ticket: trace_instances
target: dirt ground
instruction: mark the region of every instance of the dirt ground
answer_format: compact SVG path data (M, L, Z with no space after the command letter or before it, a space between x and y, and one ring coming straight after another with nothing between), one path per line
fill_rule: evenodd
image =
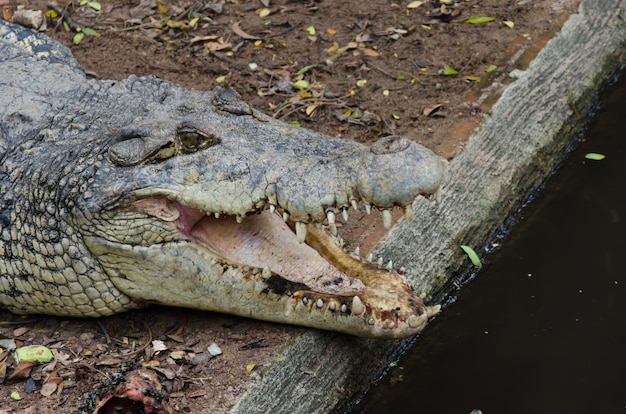
M45 33L69 46L90 77L102 79L122 79L132 74L157 76L193 89L209 90L216 85L234 88L254 107L280 119L336 136L368 143L387 134L404 135L427 146L447 159L455 156L510 80L508 74L514 69L524 69L570 14L576 12L577 0L492 0L426 1L356 0L349 2L325 0L195 1L105 0L97 5L59 2L57 12L65 17L47 18ZM145 364L159 374L172 413L226 413L250 382L260 375L303 329L205 312L152 306L146 309L97 320L86 320L40 316L24 318L0 310L0 413L53 413L90 412L88 403L100 383L112 389L111 376L129 362ZM340 230L350 249L359 244L365 254L384 232L380 217L373 215L354 218ZM27 368L16 365L12 352L6 351L12 342L17 346L41 344L53 350L56 361ZM46 10L47 0L0 0L5 19L11 19L20 4L31 10ZM93 28L100 36L86 34L77 45L72 42L78 29ZM206 349L215 342L223 353L213 358ZM478 24L467 23L472 17L488 17L494 20Z

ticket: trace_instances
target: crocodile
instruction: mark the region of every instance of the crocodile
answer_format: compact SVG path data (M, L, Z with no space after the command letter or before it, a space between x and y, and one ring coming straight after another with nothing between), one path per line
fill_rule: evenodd
M88 79L68 48L40 33L0 20L0 270L0 306L14 313L88 317L108 315L153 304L200 309L375 338L403 338L418 333L440 306L427 306L407 282L402 271L385 268L344 250L337 236L337 225L348 219L349 209L380 210L384 226L390 227L392 208L403 208L405 219L412 219L414 199L436 195L443 176L445 161L425 147L400 136L385 136L369 146L294 126L253 109L233 90L191 91L153 76L139 77L133 75L122 81Z

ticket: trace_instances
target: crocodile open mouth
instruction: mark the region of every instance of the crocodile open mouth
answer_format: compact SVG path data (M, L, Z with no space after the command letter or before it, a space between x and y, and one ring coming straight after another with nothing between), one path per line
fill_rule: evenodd
M244 217L207 212L187 206L162 196L139 199L133 203L133 210L142 211L172 225L189 241L203 250L214 265L241 271L241 282L255 280L263 285L262 291L278 300L285 299L285 319L292 312L303 312L299 318L311 318L313 308L328 315L336 313L348 319L334 319L340 331L340 325L355 317L358 328L347 328L348 333L358 331L360 335L396 337L420 332L429 317L439 310L439 306L428 307L406 282L404 275L344 251L328 222L302 224L278 213L277 209L261 209ZM310 326L322 326L313 322Z
M291 282L304 285L308 289L319 293L336 294L354 294L365 287L359 277L363 275L363 269L356 269L355 264L361 260L343 252L336 237L331 236L328 231L323 229L321 224L286 221L277 212L267 209L243 218L204 212L161 197L142 199L134 203L134 207L167 222L171 222L178 230L192 241L202 246L214 255L216 259L231 265L254 268L275 274ZM376 266L369 263L364 266ZM304 225L304 229L297 228Z

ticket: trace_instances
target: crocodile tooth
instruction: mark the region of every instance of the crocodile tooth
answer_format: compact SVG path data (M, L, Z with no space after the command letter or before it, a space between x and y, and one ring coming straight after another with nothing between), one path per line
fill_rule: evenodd
M358 204L357 200L353 198L353 199L350 200L350 202L353 208L358 211Z
M239 215L237 215L236 218L236 222L238 223L242 223L243 221L243 217Z
M368 215L371 214L371 210L372 208L371 204L367 203L365 205L366 212Z
M399 272L404 273L406 273L406 269L403 265L401 268L400 266Z
M386 209L382 211L383 221L384 226L386 229L390 229L392 222L392 213L390 209Z
M338 234L336 225L333 223L329 225L329 231L331 234L332 235L336 237L337 235Z
M307 303L308 305L308 299L305 295L303 298L302 296L302 303L306 305Z
M362 314L365 310L365 308L359 296L354 296L352 302L351 310L353 314L358 315Z
M276 206L274 204L270 204L269 211L270 209L270 213L274 213L276 209Z
M219 212L216 212L214 213L213 214L216 219L219 219L220 215L220 214Z
M334 211L330 210L327 213L327 218L329 225L331 225L335 223L335 215Z
M253 275L257 275L263 271L259 268L255 267L253 268L252 269L252 273Z
M287 222L289 219L289 212L288 214L285 210L285 212L283 212L282 217L285 222Z
M262 275L261 273L263 279L268 279L271 277L272 273L270 268L268 267L270 266L265 266L262 271Z
M342 248L345 246L345 241L342 236L341 238L340 236L339 241L339 243Z
M384 260L382 256L378 259L377 263L381 268L383 265Z
M404 217L407 222L411 222L413 218L413 208L412 204L410 204L404 207Z
M414 315L408 318L407 323L408 324L410 328L417 329L422 328L425 324L428 318L426 314L423 314L419 316Z
M434 200L435 203L440 203L441 199L441 187L439 187L429 198L433 200Z
M358 257L360 257L360 248L361 247L357 246L354 251L354 255Z
M332 301L330 301L329 304L328 309L332 311L335 311L336 309L336 302Z
M342 210L342 214L344 221L346 221L347 222L349 217L348 214L348 208L343 208Z
M367 321L367 323L371 326L375 325L376 320L375 319L374 317L369 317Z
M342 304L340 310L342 313L346 313L347 311L347 306L344 304Z
M387 265L386 267L389 271L393 270L393 264L391 260L390 260Z
M323 300L321 298L317 300L316 304L317 308L322 308L324 304Z
M393 329L395 327L395 323L392 321L386 321L383 326L384 329Z
M427 307L426 315L427 313L428 317L430 317L436 314L440 311L442 305L438 304L433 306Z
M296 231L297 239L299 243L303 243L305 240L307 233L306 224L299 221L295 223L295 227Z
M366 259L367 261L372 262L373 262L373 253L369 253Z

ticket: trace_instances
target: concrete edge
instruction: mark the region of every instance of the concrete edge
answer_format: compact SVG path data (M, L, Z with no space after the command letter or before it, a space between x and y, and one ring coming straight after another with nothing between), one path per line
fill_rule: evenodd
M478 133L472 137L465 150L450 162L443 188L441 202L435 205L422 199L415 203L415 218L411 223L399 222L378 245L374 254L409 268L408 278L411 284L428 297L435 296L468 261L459 244L470 244L478 251L490 241L509 216L519 209L528 195L539 187L563 159L597 100L599 91L622 65L626 56L626 1L582 0L578 14L570 16L560 32L548 43L531 64L505 91ZM297 412L318 413L341 412L357 396L363 393L375 378L382 374L391 358L406 347L409 341L381 341L361 339L333 333L310 330L301 335L273 366L241 396L231 413L268 413Z

